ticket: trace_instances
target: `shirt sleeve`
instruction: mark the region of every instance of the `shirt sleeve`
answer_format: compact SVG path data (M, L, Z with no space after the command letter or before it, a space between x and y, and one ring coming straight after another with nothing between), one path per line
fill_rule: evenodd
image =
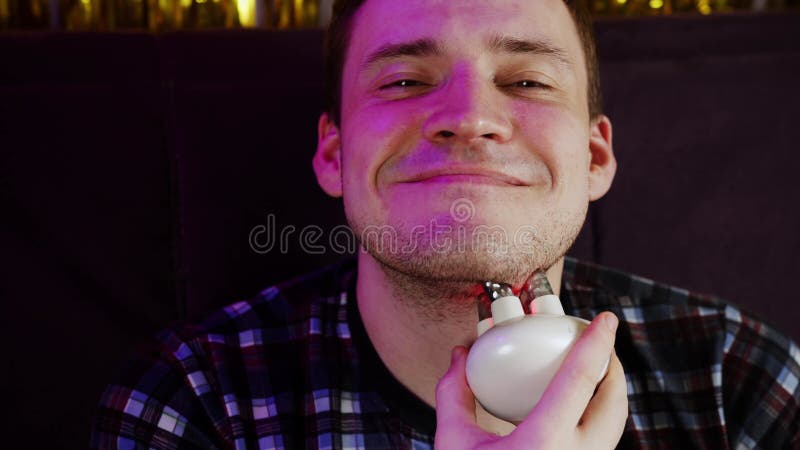
M800 353L796 344L766 324L729 305L724 312L726 320L722 370L723 401L729 444L731 449L800 449Z
M181 339L176 332L165 332L159 336L157 342L126 364L115 382L107 386L101 398L93 423L90 444L91 449L215 449L224 447L221 437L224 432L224 423L215 422L212 418L217 414L218 405L213 400L212 385L209 381L209 373L204 371L197 353L203 350Z

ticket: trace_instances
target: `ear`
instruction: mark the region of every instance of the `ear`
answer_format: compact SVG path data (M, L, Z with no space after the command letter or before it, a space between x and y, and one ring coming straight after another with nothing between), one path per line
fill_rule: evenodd
M591 158L589 176L589 193L590 201L596 200L602 197L610 188L616 172L617 165L612 146L612 127L610 119L606 115L601 115L597 118L592 120L589 147Z
M322 113L318 123L318 143L316 152L313 158L312 163L317 179L319 185L327 194L333 197L342 197L342 183L341 160L341 144L340 133L338 127L329 117L327 113Z

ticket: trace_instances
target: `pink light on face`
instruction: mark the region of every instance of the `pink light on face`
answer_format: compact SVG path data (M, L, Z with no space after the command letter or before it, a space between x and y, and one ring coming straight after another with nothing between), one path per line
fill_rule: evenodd
M372 227L391 226L404 242L420 242L412 254L369 254L387 265L428 274L435 269L441 278L480 279L489 276L521 283L534 267L550 264L563 253L582 224L589 196L590 134L585 87L587 83L581 45L568 10L561 0L510 0L408 1L373 0L364 3L354 18L342 74L341 120L333 141L339 153L328 155L329 165L319 165L318 174L333 192L341 191L349 222L356 232ZM491 253L488 245L472 252L440 252L434 245L436 234L420 237L414 231L433 223L466 229L501 228L509 236L535 229L535 238L508 248L508 253ZM468 223L453 219L450 206L464 197L475 206Z

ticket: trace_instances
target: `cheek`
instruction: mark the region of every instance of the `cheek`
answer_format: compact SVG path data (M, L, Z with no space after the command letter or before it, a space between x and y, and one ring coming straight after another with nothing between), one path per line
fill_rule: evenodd
M529 107L522 106L515 111L516 125L527 148L531 151L546 164L552 175L554 189L562 190L576 186L582 186L588 179L589 161L590 163L588 124L584 124L580 118L566 109L555 106L548 106L536 105Z
M419 133L415 133L413 113L409 111L399 111L395 108L366 107L348 116L343 120L342 141L342 165L344 200L347 209L365 220L383 223L389 208L384 190L393 165L417 146Z
M348 117L343 133L345 144L342 148L346 154L345 166L349 168L352 174L362 179L362 186L371 191L380 189L385 181L383 176L394 163L418 147L421 137L420 126L422 119L418 109L392 105L367 105ZM346 140L352 135L354 139Z

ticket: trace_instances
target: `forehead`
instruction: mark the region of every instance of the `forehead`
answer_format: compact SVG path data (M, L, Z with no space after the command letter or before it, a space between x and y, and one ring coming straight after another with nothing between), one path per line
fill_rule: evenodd
M459 54L480 53L494 37L499 35L528 40L549 42L563 49L573 60L576 66L584 67L581 45L571 16L563 0L367 0L353 17L345 72L349 65L363 63L362 59L372 51L386 45L428 39L436 41L446 51Z

